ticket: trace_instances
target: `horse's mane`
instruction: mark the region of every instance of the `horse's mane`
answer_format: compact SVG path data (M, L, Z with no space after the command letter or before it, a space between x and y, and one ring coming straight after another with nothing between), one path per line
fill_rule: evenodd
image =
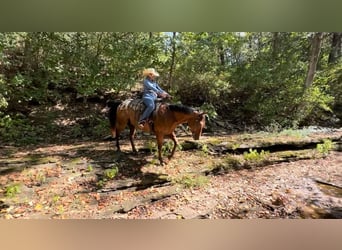
M194 112L194 109L190 107L180 104L169 104L169 108L171 111L184 113L186 114L190 114Z

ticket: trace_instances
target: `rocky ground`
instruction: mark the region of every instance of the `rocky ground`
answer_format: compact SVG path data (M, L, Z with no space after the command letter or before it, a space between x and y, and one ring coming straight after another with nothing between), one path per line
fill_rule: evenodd
M212 219L223 218L342 218L342 193L340 188L331 188L317 184L316 180L324 180L338 184L341 188L342 180L341 175L342 153L334 153L325 159L315 160L301 160L297 162L275 164L257 170L241 170L222 175L211 177L209 183L205 188L185 190L181 193L161 201L139 207L126 215L120 217L129 218L208 218Z

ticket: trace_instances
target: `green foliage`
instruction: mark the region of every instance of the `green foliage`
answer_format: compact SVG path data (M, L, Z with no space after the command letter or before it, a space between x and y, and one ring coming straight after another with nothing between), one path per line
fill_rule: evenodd
M323 143L319 144L317 144L316 149L320 154L324 155L328 155L329 151L333 148L333 144L331 140L327 139L325 139L324 138Z
M88 165L87 170L86 168L87 172L92 172L94 169L92 165Z
M104 172L104 174L105 178L112 179L117 175L119 171L118 168L119 167L114 167L110 169L106 169Z
M4 76L0 74L0 111L4 109L8 106L8 103L4 95L6 92L6 87L5 83Z
M43 127L36 127L31 125L29 120L20 116L16 116L13 118L8 115L0 118L0 135L4 141L9 141L14 142L19 145L34 144L38 143L41 139L39 136L40 130Z
M302 128L304 129L285 129L280 132L279 135L291 136L294 137L301 138L305 137L312 132L308 129Z
M209 181L208 177L200 175L190 174L186 174L176 179L175 178L174 182L182 185L183 187L188 188L200 188L208 184L209 182Z
M240 159L239 161L236 157L229 155L227 155L224 159L225 165L231 167L235 169L236 168L240 166L241 164Z
M5 189L5 195L6 197L13 198L16 194L20 193L20 185L18 184L12 184L8 186Z
M233 86L232 93L234 102L232 106L241 105L242 115L248 119L257 123L267 125L273 121L282 123L282 126L287 125L287 118L296 103L295 101L301 96L302 86L301 82L303 82L305 75L305 65L302 60L306 60L302 55L302 47L308 39L300 34L294 36L288 33L277 33L281 42L277 42L279 47L274 48L274 40L275 33L250 33L246 35L246 43L256 50L246 50L246 56L250 57L250 60L244 60L236 66L236 70L232 76ZM298 47L290 47L292 44L298 44Z
M256 149L249 149L249 152L244 152L243 156L246 161L254 163L258 163L262 162L268 158L269 152L267 151L261 150L260 154Z
M200 108L200 110L204 112L208 115L208 119L213 118L213 119L217 118L218 115L215 108L213 104L208 103L204 103Z
M167 154L171 152L174 146L174 142L171 140L165 140L162 146L161 150L161 154L163 155ZM145 141L145 146L149 149L151 153L154 152L155 152L156 155L158 155L158 149L157 144L155 140L150 140L146 142ZM180 145L178 145L177 148L180 149L183 147Z
M81 136L83 134L83 130L81 125L77 124L73 126L71 130L71 132L72 136L76 138Z
M277 122L276 121L272 121L266 126L265 126L263 130L266 132L271 133L278 133L282 130L282 126Z
M225 156L222 162L219 162L213 166L213 169L219 170L220 171L227 172L231 170L236 170L241 168L242 166L242 164L240 160L236 157L228 154L228 155Z
M96 185L99 189L103 188L108 181L114 179L117 175L119 173L119 169L118 166L114 166L110 168L105 170L101 179L97 181ZM89 170L89 165L88 167L88 172Z
M98 137L102 137L108 130L108 121L105 119L99 119L99 118L90 126L91 130L90 133Z
M52 198L52 202L55 204L56 203L60 200L61 197L59 195L55 194Z
M103 179L99 180L96 184L97 187L99 188L103 188L105 184L105 180L101 180Z
M174 145L173 141L169 140L167 140L163 143L162 150L162 154L167 154L165 153L171 152L171 149L172 151Z
M206 156L209 152L209 148L207 144L203 144L201 147L201 152L203 152Z
M318 74L316 82L320 82L323 86L329 85L331 87L328 89L330 94L332 94L336 97L334 101L341 102L342 102L342 73L342 62L341 64L342 59L339 59L340 63L336 63L335 65L328 65L326 70L323 71Z
M157 151L157 142L156 144L155 140L148 140L144 141L144 147L145 147L149 149L150 153Z
M128 90L142 76L138 74L144 68L152 64L156 67L163 61L154 60L162 50L162 37L158 34L149 40L147 33L106 33L100 32L94 33L72 32L67 33L49 32L34 32L32 33L4 33L0 38L3 43L4 62L5 68L0 73L4 71L4 77L7 83L7 95L5 99L9 98L13 101L26 101L35 100L39 102L46 102L50 98L55 98L54 89L75 89L79 95L84 96L92 95L96 92L113 91L117 93L122 90ZM53 83L54 87L49 89L49 83Z
M342 73L341 55L337 55L336 63L330 63L328 59L331 48L332 33L326 33L312 86L305 88L304 84L308 69L312 32L179 32L173 33L145 32L7 32L0 34L0 128L8 138L25 138L30 142L36 137L33 131L27 131L28 137L15 135L17 119L12 113L32 104L41 105L52 102L73 102L78 97L87 100L89 96L111 94L117 96L130 91L142 77L141 70L146 67L155 67L162 75L157 81L173 95L175 100L180 101L184 104L200 108L208 113L209 118L223 117L228 119L234 124L247 124L265 127L278 124L279 129L323 123L334 117L342 119L342 114L339 110L342 105ZM92 131L101 134L105 125L98 122ZM80 136L87 132L81 127L75 127L74 134ZM23 130L31 130L24 123Z
M328 86L324 86L325 90L318 86L313 86L306 90L302 98L301 102L294 117L297 122L309 121L305 123L311 124L316 120L322 119L326 119L327 114L332 113L331 107L334 101L333 96L329 95L327 91Z
M237 143L233 143L231 147L233 151L234 150L235 150L239 148L240 146L241 145Z

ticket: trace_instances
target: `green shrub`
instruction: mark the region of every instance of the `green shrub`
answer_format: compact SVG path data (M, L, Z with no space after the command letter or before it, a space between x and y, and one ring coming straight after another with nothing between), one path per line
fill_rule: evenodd
M11 198L15 196L16 194L20 193L20 185L18 184L12 184L8 186L5 189L5 196Z
M55 194L52 198L52 202L55 204L56 203L60 200L61 197L59 195Z
M157 151L157 143L153 140L146 140L144 143L144 147L146 147L150 152L151 153Z
M93 170L93 166L92 165L88 165L87 169L85 170L88 172L92 172Z
M215 108L213 104L208 103L204 103L201 107L200 109L205 112L208 116L208 120L210 118L216 119L218 115Z
M226 168L230 168L237 169L241 166L241 162L236 158L230 155L229 155L224 158L224 161Z
M192 174L186 174L181 177L174 180L174 182L182 185L183 187L188 188L198 188L202 187L207 184L208 184L209 180L208 177L200 175L199 176Z
M206 156L209 152L209 148L207 144L203 144L201 147L201 150Z
M173 141L169 140L166 140L168 141L165 141L162 147L162 154L164 154L172 151L174 145Z
M286 129L282 130L279 134L279 135L290 136L298 138L303 138L307 136L310 132L310 130L306 129Z
M110 169L106 169L104 172L104 176L109 179L113 179L118 173L119 169L118 171L118 167L114 167Z
M210 172L217 173L225 173L230 171L231 170L238 170L242 168L243 166L243 165L240 160L236 157L231 155L226 155L223 160L214 164L212 168L211 167Z
M269 153L267 150L266 153L263 149L259 154L258 151L255 149L249 149L249 152L244 152L243 156L245 160L249 162L253 162L258 163L263 161L266 160L266 159L269 154Z
M324 139L322 144L317 144L316 149L320 154L327 155L331 149L332 149L333 145L332 141L328 139Z
M44 128L40 127L36 127L31 125L29 120L18 115L13 117L7 115L0 119L0 135L3 141L7 141L14 142L19 145L35 144L39 142L40 138L39 137L40 130Z

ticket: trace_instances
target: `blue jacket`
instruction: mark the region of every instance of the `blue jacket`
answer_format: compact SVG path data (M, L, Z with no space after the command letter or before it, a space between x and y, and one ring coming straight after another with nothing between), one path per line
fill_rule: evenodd
M147 78L145 78L143 82L144 89L143 94L143 98L150 98L154 100L160 95L158 94L166 93L167 95L167 92L166 92L159 86L157 82L154 82Z

